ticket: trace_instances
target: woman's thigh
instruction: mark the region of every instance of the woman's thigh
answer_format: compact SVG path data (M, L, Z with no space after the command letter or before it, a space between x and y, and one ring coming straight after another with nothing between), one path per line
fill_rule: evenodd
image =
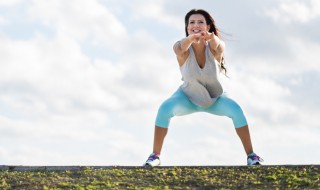
M156 120L156 125L160 127L168 127L171 118L175 116L181 116L193 113L197 111L197 106L192 103L188 98L182 91L180 87L171 97L162 103L158 111L157 117Z
M220 96L214 104L208 108L204 109L204 111L209 113L221 116L226 116L232 119L235 127L238 128L247 125L247 121L244 113L242 109L238 103L224 94L221 96Z

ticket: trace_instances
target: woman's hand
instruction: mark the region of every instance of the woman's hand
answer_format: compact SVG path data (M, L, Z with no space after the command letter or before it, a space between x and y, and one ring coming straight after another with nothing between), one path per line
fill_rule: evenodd
M214 39L215 35L214 33L207 32L203 32L200 34L202 34L205 45L208 45L208 42Z
M188 37L189 41L191 41L193 43L201 43L199 42L205 38L203 37L202 33L197 33L195 34L190 34Z
M188 37L191 42L194 43L200 43L201 41L204 42L205 45L208 45L208 42L214 38L214 34L213 33L202 31L204 32L194 34L190 34Z
M208 44L210 41L210 46L214 51L223 52L224 49L224 45L225 46L223 41L217 36L213 33L207 32L203 32L200 34L202 34L205 45L209 45Z

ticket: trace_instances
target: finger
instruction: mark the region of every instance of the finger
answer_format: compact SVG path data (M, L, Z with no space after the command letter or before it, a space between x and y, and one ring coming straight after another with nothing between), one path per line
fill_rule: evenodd
M203 31L202 33L201 31L201 35L204 39L205 37L206 39L207 33Z
M208 42L205 38L204 40L204 43L207 47L208 43Z
M209 41L212 39L211 36L211 35L213 33L207 32L206 36L206 40Z

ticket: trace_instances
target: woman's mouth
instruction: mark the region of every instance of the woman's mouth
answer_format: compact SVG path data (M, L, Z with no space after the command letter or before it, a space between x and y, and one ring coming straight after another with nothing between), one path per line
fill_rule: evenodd
M200 30L196 30L198 29L194 30L191 30L195 33L200 33L202 31Z

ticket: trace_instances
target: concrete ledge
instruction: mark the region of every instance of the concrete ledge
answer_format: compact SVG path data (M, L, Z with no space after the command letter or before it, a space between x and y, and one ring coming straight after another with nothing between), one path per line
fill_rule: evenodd
M77 170L83 170L87 168L98 169L152 169L151 167L135 166L28 166L0 165L0 171L56 171ZM164 166L156 167L160 169L163 168L195 168L199 169L204 168L239 168L258 167L267 167L265 168L272 167L284 167L288 168L307 167L315 167L320 169L320 165L314 165L310 164L312 165L271 165L251 166Z

